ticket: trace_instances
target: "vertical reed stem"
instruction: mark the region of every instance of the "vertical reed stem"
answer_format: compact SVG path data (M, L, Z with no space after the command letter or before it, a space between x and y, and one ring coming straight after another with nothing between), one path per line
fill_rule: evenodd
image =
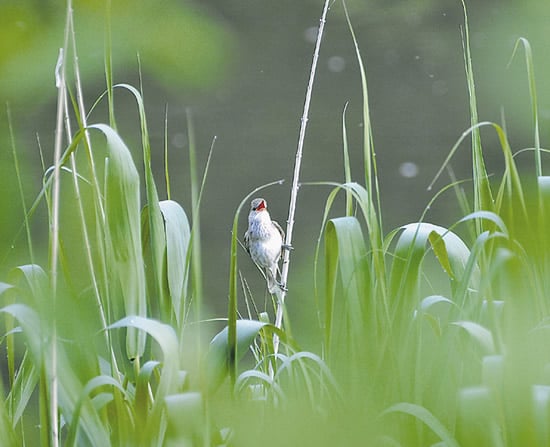
M316 42L306 94L303 111L294 168L293 179L290 198L289 210L286 229L285 245L290 247L292 244L292 236L297 197L299 186L299 179L303 149L313 86L324 28L329 7L329 0L325 0L324 6L319 26ZM282 327L282 323L284 311L284 303L286 296L286 291L282 290L278 297L275 325L278 329ZM290 259L290 252L288 249L283 252L283 262L281 274L281 284L286 285L288 276ZM276 334L274 337L274 349L275 355L278 351L279 339Z

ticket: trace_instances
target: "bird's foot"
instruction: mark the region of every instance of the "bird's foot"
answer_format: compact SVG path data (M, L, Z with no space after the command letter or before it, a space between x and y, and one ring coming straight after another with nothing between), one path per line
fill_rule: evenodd
M283 244L282 247L285 251L286 250L290 251L294 249L294 247L292 245L288 244Z

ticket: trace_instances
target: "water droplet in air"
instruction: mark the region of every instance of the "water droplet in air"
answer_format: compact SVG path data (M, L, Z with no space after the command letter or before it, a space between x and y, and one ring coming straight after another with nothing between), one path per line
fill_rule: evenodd
M327 63L329 71L338 73L344 71L346 63L344 58L340 56L333 56L328 59Z
M172 140L172 144L177 148L182 148L186 146L187 140L186 136L184 133L178 132L173 135Z
M306 41L311 43L315 43L317 39L318 30L318 26L313 26L306 29L303 34Z
M419 171L418 167L415 163L411 162L403 162L399 167L399 172L402 177L409 178L413 178L417 176Z

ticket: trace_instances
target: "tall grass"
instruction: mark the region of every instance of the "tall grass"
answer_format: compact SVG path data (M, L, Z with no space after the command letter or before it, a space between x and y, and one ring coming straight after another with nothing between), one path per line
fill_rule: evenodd
M256 188L236 207L231 244L228 315L219 319L225 325L207 346L200 336L203 324L200 207L210 156L200 182L192 120L188 119L192 200L190 220L181 204L160 198L154 177L143 91L127 84L112 85L110 37L106 37L106 92L97 101L108 101L107 123L89 123L80 83L76 41L69 1L65 43L60 64L57 136L53 167L44 171L44 187L26 212L25 227L31 256L28 265L16 266L0 285L1 313L4 319L2 345L6 351L5 379L0 407L2 445L179 445L389 445L505 446L549 444L550 379L547 343L550 315L548 300L550 264L547 232L550 182L543 174L532 50L523 38L534 127L534 179L520 176L504 129L496 123L479 121L466 12L463 42L472 125L457 140L437 178L464 141L471 140L473 157L472 202L462 218L448 228L421 220L384 232L373 133L371 128L366 69L350 19L346 14L361 76L364 168L360 183L352 180L345 109L342 118L345 183L334 185L327 197L315 259L316 290L322 349L317 353L303 351L288 329L270 322L265 313L239 319L238 228L242 209L253 195L276 182ZM116 94L132 94L139 112L146 203L141 202L142 187L133 152L116 129ZM29 223L43 202L49 212L50 254L48 268L36 264ZM483 126L496 131L506 167L500 180L491 185L485 170L480 132ZM344 195L346 215L331 218L333 206ZM433 196L435 201L458 185L453 181ZM523 186L529 181L537 185L535 192ZM167 162L164 179L170 191ZM17 149L11 139L17 169ZM251 293L242 280L244 295Z

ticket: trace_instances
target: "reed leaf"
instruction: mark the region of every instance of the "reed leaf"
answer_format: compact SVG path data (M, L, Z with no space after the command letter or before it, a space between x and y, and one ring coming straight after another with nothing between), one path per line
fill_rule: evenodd
M140 188L139 176L129 150L120 137L113 129L106 125L99 124L89 127L100 130L105 136L107 141L108 158L105 195L106 225L109 257L107 261L109 265L111 298L121 296L123 301L126 314L145 317L146 313L146 285L141 237L140 214ZM142 356L145 348L145 333L139 331L131 325L127 332L126 345L128 358L134 359Z

